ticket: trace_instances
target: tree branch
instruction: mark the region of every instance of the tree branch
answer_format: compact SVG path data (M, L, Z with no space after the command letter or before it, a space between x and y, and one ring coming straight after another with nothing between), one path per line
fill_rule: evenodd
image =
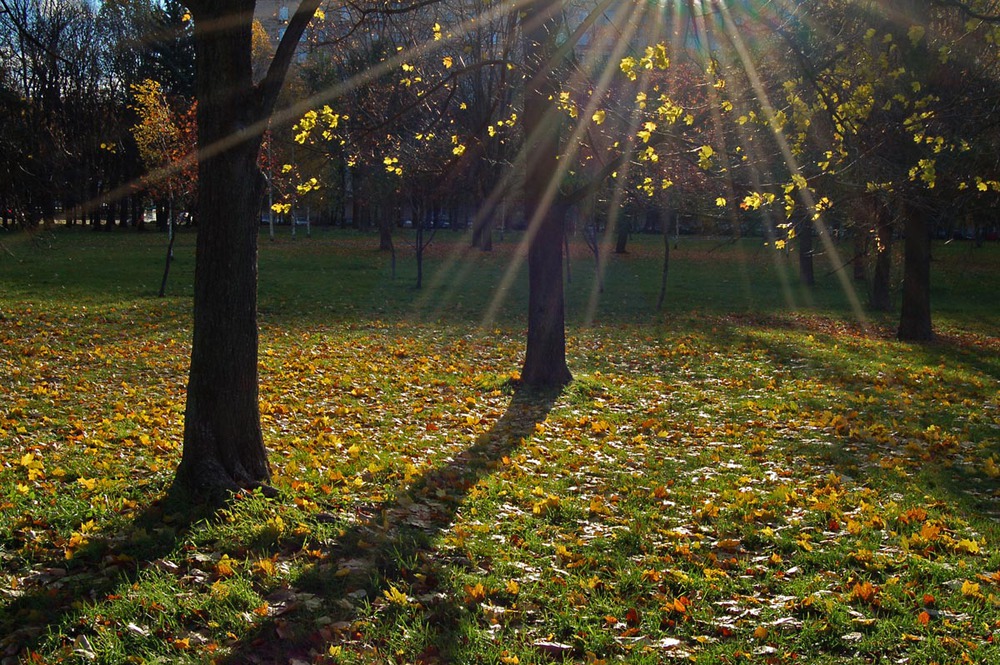
M939 6L957 9L962 13L968 17L990 23L1000 23L1000 13L996 13L990 14L973 9L966 0L933 0L933 4Z
M302 0L288 24L265 76L256 87L258 95L257 100L257 117L263 119L271 114L300 40L307 26L312 19L322 0Z

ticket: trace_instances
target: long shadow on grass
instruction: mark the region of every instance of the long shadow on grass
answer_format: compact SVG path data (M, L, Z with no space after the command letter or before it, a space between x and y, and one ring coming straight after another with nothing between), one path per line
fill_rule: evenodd
M897 362L878 363L879 373L886 375L882 384L877 386L869 376L875 361L853 357L848 349L838 351L831 345L838 340L834 334L830 345L816 346L751 336L748 343L770 355L780 366L789 367L799 377L808 376L847 395L869 393L875 402L868 406L832 403L820 392L800 398L807 409L848 414L848 423L838 435L842 437L837 446L816 451L860 482L883 482L888 474L870 457L873 452L879 462L892 458L907 465L911 472L923 475L929 488L938 488L971 511L996 513L1000 506L996 499L1000 481L977 469L988 456L1000 454L1000 447L994 443L974 451L969 446L993 441L991 434L970 415L990 401L997 380L1000 357L988 341L945 336L931 343L904 349ZM978 385L972 382L954 387L957 395L951 404L939 397L931 377L921 371L940 367L977 373ZM887 441L878 442L864 431L876 424L893 430ZM785 325L800 335L810 332L809 327ZM889 404L882 400L891 393L899 398ZM885 345L903 344L887 338ZM933 424L941 434L928 430ZM916 395L912 403L905 398Z
M359 643L379 650L371 655L376 661L394 657L376 635L360 635L353 624L359 609L370 603L377 611L396 614L389 619L413 629L405 644L407 662L451 662L453 649L461 642L462 600L439 592L443 578L456 570L476 571L472 562L458 555L444 555L434 542L453 521L470 489L482 478L496 471L506 457L546 418L560 392L517 389L506 412L489 431L480 436L473 445L415 480L411 485L344 532L323 553L323 560L297 578L292 589L277 592L283 599L308 596L322 599L326 619L320 622L306 609L271 618L238 642L225 662L234 665L249 663L287 663L296 658L311 663L335 643ZM392 603L385 592L409 594L409 601Z
M26 563L31 568L20 582L21 588L9 603L0 606L0 658L6 657L26 659L31 651L37 648L51 630L72 637L78 635L87 636L94 626L69 626L60 632L60 624L73 624L73 617L81 613L81 604L104 600L128 588L143 570L156 565L175 574L177 566L163 558L170 555L196 522L209 518L219 506L195 505L174 488L153 501L129 523L119 529L87 534L88 541L72 549L72 557L66 558L59 546L33 550L35 531L48 529L49 525L33 522L26 516L23 528L0 538L0 550L33 553L39 557ZM87 648L81 648L80 655L87 659Z

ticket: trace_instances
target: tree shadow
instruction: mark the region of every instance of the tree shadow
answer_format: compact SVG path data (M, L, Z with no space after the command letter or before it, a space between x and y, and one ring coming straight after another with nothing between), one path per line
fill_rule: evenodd
M873 402L869 415L859 405L830 403L821 390L802 397L800 404L811 410L846 414L847 419L831 435L836 445L816 451L842 472L863 484L883 482L894 464L905 465L910 474L921 476L927 487L947 500L957 502L974 512L1000 514L1000 479L979 469L986 458L1000 456L1000 446L982 424L977 426L969 413L990 403L991 388L1000 378L1000 352L995 338L985 339L970 335L948 335L920 345L900 342L882 333L868 336L897 346L897 362L875 364L836 347L839 337L833 332L830 345L808 345L743 333L743 341L766 353L777 367L798 378L809 377L819 384L832 386L843 394L868 395ZM973 379L954 385L955 398L949 401L928 389L941 381L944 369L973 375ZM812 328L794 323L775 326L772 322L759 324L764 329L783 327L801 334L815 332ZM884 425L890 436L877 436L864 431L871 425ZM935 400L909 401L908 395L933 395ZM900 398L892 404L884 403L880 396L891 393Z
M22 587L13 591L11 601L0 606L0 657L4 663L19 662L38 646L48 633L79 612L81 602L102 600L133 583L142 571L156 565L168 566L173 565L164 559L196 524L212 517L224 504L195 503L182 489L170 486L164 495L151 501L132 521L120 529L87 534L87 541L74 548L70 557L55 545L44 551L39 558L31 562L31 572L21 581ZM48 525L26 522L23 528L0 537L0 548L13 552L32 549L34 527L45 529Z
M286 663L296 659L311 663L333 643L352 642L353 621L366 603L390 605L386 597L402 588L410 592L406 610L418 612L417 622L424 627L417 646L422 650L415 662L450 662L449 652L460 641L459 624L463 610L461 600L436 591L449 569L464 568L475 572L475 564L460 556L442 557L435 542L455 518L471 488L502 465L504 457L512 453L546 417L562 390L537 391L519 387L502 417L471 446L413 481L407 488L363 516L360 522L342 532L322 553L320 561L298 577L290 589L280 589L269 595L287 608L290 600L293 610L268 618L252 633L237 641L227 659L218 662L233 665L252 663ZM326 621L318 625L307 604L296 603L303 598L321 598Z

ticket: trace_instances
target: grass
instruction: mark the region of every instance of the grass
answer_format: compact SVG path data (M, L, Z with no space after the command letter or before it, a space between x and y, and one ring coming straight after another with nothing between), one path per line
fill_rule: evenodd
M0 657L6 662L432 663L665 662L729 663L990 662L998 660L1000 472L1000 345L995 289L1000 263L997 246L936 245L934 299L939 342L921 346L894 342L889 319L854 310L823 257L814 291L795 286L792 257L772 254L752 239L735 243L683 237L673 252L666 312L655 312L662 247L659 238L633 238L628 256L610 256L604 295L588 316L594 269L585 248L573 245L569 306L569 356L576 380L559 394L530 394L513 382L523 349L524 273L495 304L495 293L518 250L510 236L490 254L464 250L465 237L446 231L429 250L426 289L413 290L412 252L401 238L396 280L372 237L340 231L261 243L261 406L279 498L242 495L223 508L192 507L169 489L179 454L188 352L193 234L180 235L166 299L156 299L165 242L162 236L59 231L41 238L0 237Z

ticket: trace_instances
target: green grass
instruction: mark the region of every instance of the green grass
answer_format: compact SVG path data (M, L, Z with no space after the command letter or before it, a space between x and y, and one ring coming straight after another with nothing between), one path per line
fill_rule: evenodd
M666 311L655 312L663 245L656 237L634 237L626 256L609 256L604 294L592 306L593 262L583 245L573 244L568 300L570 365L577 379L558 395L515 390L523 346L525 269L516 271L503 298L496 293L518 251L510 235L490 255L466 249L465 235L443 231L429 250L425 289L416 291L412 251L400 237L396 279L370 236L335 230L260 244L261 417L280 497L240 496L223 508L192 507L169 490L180 449L190 326L194 235L180 233L166 299L156 299L165 244L163 235L59 231L36 238L0 236L0 653L12 662L659 663L676 659L705 663L992 662L1000 658L995 642L1000 594L1000 343L995 288L1000 271L1000 247L936 244L933 298L939 342L916 346L892 340L893 318L855 311L825 256L819 259L817 288L803 290L794 279L795 258L773 254L752 238L738 243L684 237L672 252Z

